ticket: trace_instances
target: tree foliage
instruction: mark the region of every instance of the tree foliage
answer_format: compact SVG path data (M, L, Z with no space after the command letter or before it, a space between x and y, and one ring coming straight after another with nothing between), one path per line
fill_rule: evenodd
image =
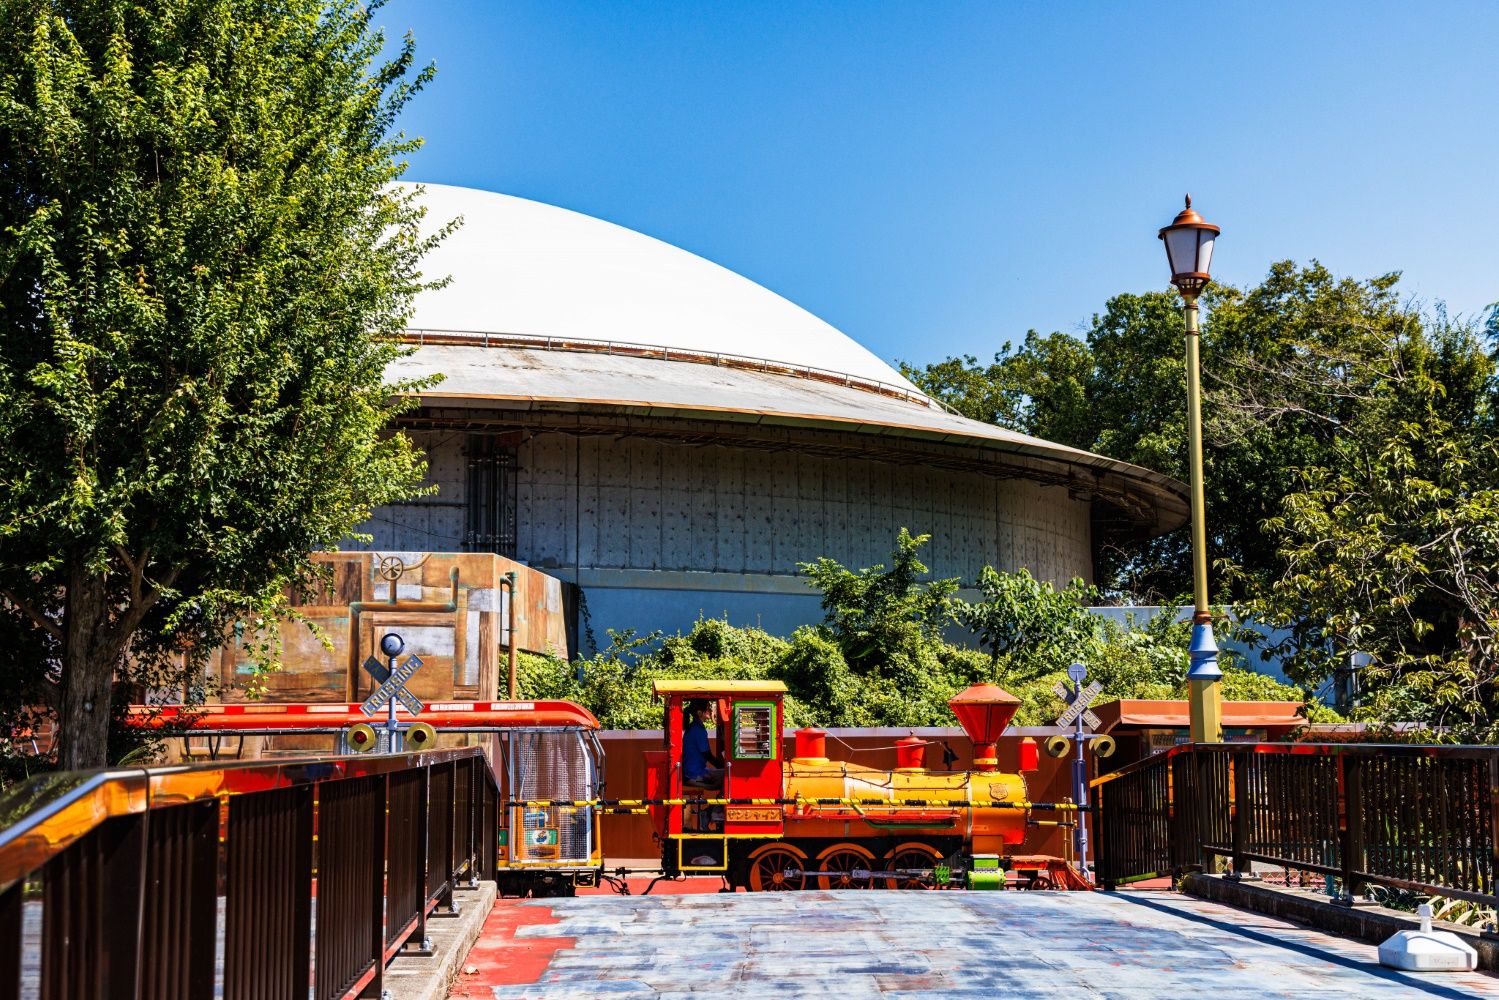
M1010 575L986 566L981 570L978 585L984 599L975 603L963 602L953 615L958 623L974 633L982 648L987 649L996 668L1003 660L1010 674L1024 677L1055 668L1056 664L1082 651L1087 639L1098 631L1097 619L1086 610L1088 606L1097 603L1097 591L1077 578L1059 592L1049 582L1035 580L1025 567Z
M958 588L957 579L923 580L929 570L919 559L917 550L931 538L927 535L913 536L902 526L888 568L882 564L852 572L827 556L798 566L814 587L821 591L827 629L851 664L860 669L878 668L894 654L924 640L935 639L952 619L951 598Z
M182 679L219 642L227 621L277 613L285 587L307 577L309 552L333 546L379 504L411 494L423 475L421 459L402 436L381 434L397 404L383 377L420 280L420 210L409 193L391 187L416 143L394 131L397 114L431 74L414 70L411 40L388 58L369 11L351 0L234 4L188 0L142 5L116 0L0 0L0 458L0 611L19 643L7 643L8 680L24 699L60 711L61 762L68 767L102 765L113 680L157 684Z
M1330 373L1316 366L1301 377L1310 384L1328 385L1327 393L1357 396L1361 405L1340 425L1331 462L1298 470L1295 489L1284 498L1281 512L1264 522L1285 568L1254 591L1246 609L1289 633L1271 652L1282 657L1289 673L1309 683L1321 682L1356 652L1373 657L1363 679L1371 700L1364 713L1376 720L1414 722L1431 728L1435 737L1492 742L1499 738L1499 697L1495 643L1499 635L1499 448L1492 438L1494 362L1473 330L1449 324L1428 335L1387 345L1390 357L1350 378L1348 365Z
M1280 261L1260 285L1247 291L1214 284L1203 298L1205 481L1211 556L1237 567L1243 575L1214 574L1215 597L1229 601L1245 594L1246 576L1266 580L1282 569L1276 546L1261 528L1294 486L1295 470L1328 458L1339 424L1359 400L1301 380L1306 365L1353 373L1380 362L1383 344L1421 330L1420 317L1396 298L1397 275L1362 281L1340 279L1316 262L1303 267ZM1186 481L1185 335L1178 297L1168 291L1112 297L1082 335L1028 333L1019 346L1007 346L983 369L970 359L953 359L921 369L902 366L915 383L971 417L1141 465ZM1150 541L1106 539L1097 572L1106 590L1146 604L1171 600L1191 590L1190 536L1184 529Z

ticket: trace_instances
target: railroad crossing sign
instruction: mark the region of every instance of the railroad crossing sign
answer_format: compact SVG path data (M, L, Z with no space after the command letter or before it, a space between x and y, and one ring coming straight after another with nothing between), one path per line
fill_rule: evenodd
M1091 710L1089 706L1102 690L1102 684L1095 681L1075 692L1059 682L1054 686L1054 690L1068 705L1058 717L1055 724L1061 727L1072 726L1081 715L1089 729L1096 729L1101 721ZM1079 685L1082 678L1077 678Z
M425 709L424 704L406 689L405 685L424 664L414 653L392 671L372 655L363 664L364 670L372 676L379 686L360 706L361 713L372 718L395 699L413 715L418 715Z
M1094 755L1107 756L1113 752L1114 741L1109 735L1085 732L1084 726L1091 730L1099 728L1101 721L1089 707L1102 691L1102 685L1097 680L1083 687L1087 674L1086 664L1075 662L1069 666L1067 673L1071 686L1058 681L1052 689L1067 705L1055 721L1058 727L1073 727L1077 750L1072 766L1073 788L1073 800L1082 808L1088 808L1087 766L1084 757L1084 745L1089 741L1097 740ZM1073 837L1080 870L1085 874L1089 873L1088 860L1088 827L1081 819L1075 825Z

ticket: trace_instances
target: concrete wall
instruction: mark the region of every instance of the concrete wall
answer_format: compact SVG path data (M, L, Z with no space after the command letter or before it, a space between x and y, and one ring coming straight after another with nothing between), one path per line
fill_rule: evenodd
M827 555L852 568L886 562L899 527L933 535L921 556L935 574L973 582L983 564L1013 571L1022 567L1061 586L1074 576L1092 579L1090 505L1060 488L1023 479L803 451L758 449L719 443L692 444L645 437L580 435L544 431L530 434L519 447L518 559L581 588L597 635L607 627L681 629L700 614L728 614L739 624L761 623L778 631L820 618L816 597L796 574L796 564ZM412 505L381 508L366 526L376 550L456 550L462 548L465 434L430 430L412 435L427 451L438 495Z

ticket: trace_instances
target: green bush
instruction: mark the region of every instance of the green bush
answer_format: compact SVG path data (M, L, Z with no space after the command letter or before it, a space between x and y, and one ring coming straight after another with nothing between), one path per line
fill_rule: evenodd
M824 623L797 628L788 639L716 618L700 618L687 633L670 636L609 631L610 646L589 659L568 663L556 657L521 656L520 685L524 698L567 698L588 707L606 728L656 728L662 724L662 708L652 695L652 682L665 679L775 679L787 684L787 724L838 727L911 727L955 725L948 701L971 683L994 682L1022 699L1016 725L1050 725L1063 707L1053 688L1074 660L1087 663L1090 678L1103 684L1103 698L1185 698L1189 625L1170 607L1143 623L1106 621L1085 610L1096 593L1077 580L1061 591L1023 571L1010 575L987 567L982 574L984 601L971 604L955 597L955 580L929 581L916 553L928 538L901 531L890 565L852 571L827 558L802 566L811 583L823 591ZM1303 692L1248 670L1224 656L1224 698L1235 700L1306 700ZM943 632L956 624L971 628L984 650L949 642ZM1318 704L1307 709L1315 722L1338 716ZM1230 622L1214 623L1228 633Z

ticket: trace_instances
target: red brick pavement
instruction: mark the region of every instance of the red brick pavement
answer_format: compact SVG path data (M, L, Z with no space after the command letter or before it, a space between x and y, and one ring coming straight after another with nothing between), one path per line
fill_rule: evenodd
M530 901L503 898L496 901L449 994L450 998L489 998L494 995L491 987L537 983L555 955L576 945L576 939L569 937L517 938L517 931L524 926L552 925L560 922L549 907ZM651 895L714 893L722 886L721 880L712 878L690 878L679 881L661 881L652 890ZM632 894L639 895L650 885L651 877L631 877L627 881ZM579 895L610 895L615 891L607 884L597 888L579 890Z

